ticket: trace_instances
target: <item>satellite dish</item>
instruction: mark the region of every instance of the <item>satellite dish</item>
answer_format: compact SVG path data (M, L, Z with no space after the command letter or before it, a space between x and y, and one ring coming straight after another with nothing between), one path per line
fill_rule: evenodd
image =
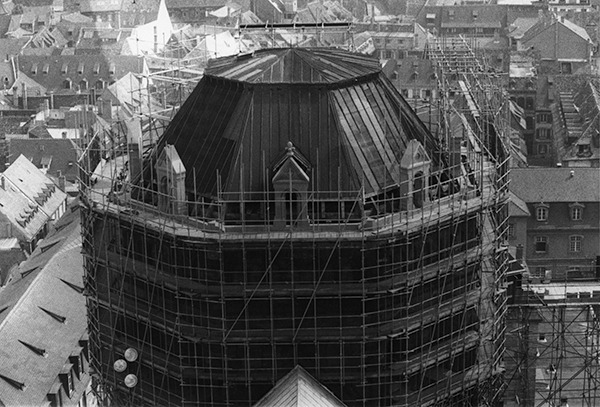
M125 384L128 388L132 388L136 386L138 382L137 376L134 374L129 374L124 378L124 382Z
M123 359L119 359L114 362L113 367L114 370L119 373L125 371L127 367L127 362Z
M124 356L126 360L130 362L134 362L138 357L138 351L133 348L127 348L124 353Z

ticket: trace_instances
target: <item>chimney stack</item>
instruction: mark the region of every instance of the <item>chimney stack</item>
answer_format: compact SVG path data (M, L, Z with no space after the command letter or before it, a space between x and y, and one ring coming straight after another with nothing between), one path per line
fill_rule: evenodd
M22 83L22 95L23 105L23 109L26 110L28 109L27 92L26 84L24 83Z
M62 171L58 170L60 171L57 171L58 183L60 189L64 192L66 192L66 177L62 175Z
M519 262L523 260L523 256L524 248L522 244L518 244L516 247L516 252L515 256L517 261L519 261Z

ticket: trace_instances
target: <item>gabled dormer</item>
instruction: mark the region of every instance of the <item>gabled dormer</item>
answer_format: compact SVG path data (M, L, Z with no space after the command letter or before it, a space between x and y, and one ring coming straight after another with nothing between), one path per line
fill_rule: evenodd
M295 148L291 142L288 142L284 154L272 167L273 176L272 183L276 202L275 209L275 225L283 226L286 225L308 225L307 208L307 192L310 180L309 172L310 170L310 164L306 158Z
M159 209L165 212L180 215L187 215L185 187L186 169L176 149L173 145L166 145L159 157L156 164L156 172L158 185L159 199Z
M429 176L431 164L431 160L425 150L421 143L416 140L411 140L408 144L400 163L401 184L400 187L402 196L407 198L405 201L407 210L421 208L428 199Z

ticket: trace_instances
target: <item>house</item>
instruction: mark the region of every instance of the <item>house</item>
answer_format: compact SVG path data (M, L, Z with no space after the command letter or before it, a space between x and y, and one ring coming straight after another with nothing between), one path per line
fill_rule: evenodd
M414 57L408 58L397 60L397 65L391 80L404 97L408 99L436 99L438 96L438 79L434 62L430 59L425 59Z
M552 105L554 121L553 123L555 130L554 144L557 152L557 162L561 162L564 167L589 167L600 168L600 84L598 80L588 79L576 86L577 82L571 82L572 86L564 87L558 90L556 103Z
M520 211L513 210L509 222L511 246L523 245L524 258L529 268L532 279L552 281L560 281L595 277L594 266L600 257L600 185L597 168L512 168L510 190L520 201L513 201ZM527 216L527 210L530 215L523 222L523 217Z
M8 161L12 164L16 159L22 155L26 158L42 172L48 176L54 178L56 184L64 190L66 189L65 181L72 185L77 181L78 173L77 160L80 154L80 149L72 139L65 138L53 139L45 139L13 138L8 141Z
M83 293L81 243L79 213L75 205L65 217L58 222L56 230L45 238L43 243L17 268L12 272L9 280L0 292L0 340L3 345L0 354L0 392L3 406L9 407L32 406L93 406L98 403L91 388L91 373L89 369L87 327L85 300Z
M486 4L477 4L473 5L431 6L425 6L417 17L417 22L424 27L438 35L451 36L466 35L470 37L492 37L503 34L507 25L507 9L505 6Z
M46 94L60 95L87 94L93 89L100 91L124 76L128 73L143 74L148 72L146 62L139 56L107 56L100 54L94 55L62 55L49 57L45 56L21 56L18 60L18 65L21 76L27 76L41 87L37 93L30 89L27 97L42 96L46 99ZM50 107L55 107L52 102Z
M121 12L122 0L106 0L102 1L92 0L80 0L79 5L79 9L80 13L91 18L97 22L109 22L114 25L115 28L121 28Z
M132 30L130 36L126 39L121 52L122 55L133 55L158 54L164 50L173 32L173 28L165 2L165 0L161 0L155 15L149 12L145 14L137 11L141 5L137 3L128 5L122 13L124 17L129 21L140 16L146 16L141 20L135 20L140 24L136 24Z
M8 278L10 270L16 265L26 259L26 257L20 246L17 238L2 238L0 241L0 287L4 285Z
M166 0L166 6L173 23L186 24L199 24L204 23L209 15L209 13L219 9L227 4L230 0Z
M30 253L34 250L40 240L46 236L50 228L66 211L67 196L54 182L31 163L25 156L21 155L0 175L0 238L16 237L24 250Z
M523 34L521 41L522 50L533 50L541 62L540 73L549 74L567 74L588 72L593 46L593 42L585 29L561 17L557 18L552 17L542 19Z

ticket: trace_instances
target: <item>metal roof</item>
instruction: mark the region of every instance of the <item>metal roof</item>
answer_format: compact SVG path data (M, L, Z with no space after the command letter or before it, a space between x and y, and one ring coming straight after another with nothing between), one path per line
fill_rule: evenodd
M383 74L376 59L339 50L313 50L292 48L263 50L245 58L226 57L211 63L207 73L173 119L158 145L156 158L167 143L175 146L187 170L186 187L202 196L217 196L217 174L221 177L222 192L264 192L270 189L268 182L272 177L270 165L280 157L290 141L301 152L312 168L310 191L357 191L364 185L366 195L373 195L399 184L399 162L410 139L419 139L432 159L437 160L435 140L407 103Z
M319 83L328 84L356 79L369 75L376 74L381 71L379 61L361 54L353 54L341 50L329 49L282 48L259 50L252 54L219 59L211 61L205 71L205 75L253 83Z

